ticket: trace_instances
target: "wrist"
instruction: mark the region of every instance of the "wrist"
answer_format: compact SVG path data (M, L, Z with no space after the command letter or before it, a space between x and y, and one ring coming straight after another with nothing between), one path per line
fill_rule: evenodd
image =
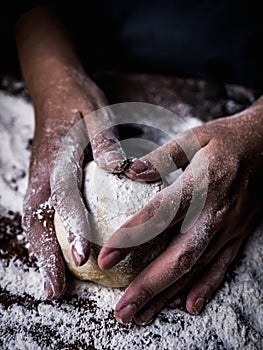
M245 160L246 159L253 169L255 166L259 171L262 166L263 162L263 99L257 101L247 109L241 112L237 115L233 117L233 123L231 126L235 132L236 144L238 145L239 149Z
M59 93L63 94L63 90L67 91L72 90L73 86L76 86L76 83L79 79L79 83L85 80L86 84L92 83L90 79L83 73L82 69L77 69L74 67L66 65L55 59L51 58L41 64L41 68L35 72L32 72L31 77L32 75L31 83L28 84L28 88L32 99L32 101L35 106L42 105L44 101L51 99L51 100L59 95Z
M106 106L108 102L102 90L84 73L71 67L66 67L60 66L56 71L54 76L49 76L48 80L38 86L31 95L36 113L36 122L43 120L46 121L58 120L60 124L69 121L72 115L76 114L84 116L99 108Z
M259 99L253 104L248 108L240 113L241 119L241 123L245 123L244 124L243 128L241 124L241 126L244 132L243 136L247 138L249 135L253 139L257 140L258 145L263 149L263 97L262 97Z

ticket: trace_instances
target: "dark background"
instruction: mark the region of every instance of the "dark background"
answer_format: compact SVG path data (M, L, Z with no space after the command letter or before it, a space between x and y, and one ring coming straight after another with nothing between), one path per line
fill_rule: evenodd
M249 86L262 87L263 83L263 71L262 67L263 55L261 48L262 34L262 26L260 16L261 12L258 1L249 1L223 0L217 1L207 0L203 1L199 0L135 0L131 1L111 0L98 0L85 2L77 1L68 2L56 1L51 2L63 19L65 26L70 34L82 61L88 71L109 69L121 71L130 71L169 74L184 77L203 78L211 81L237 83ZM1 48L0 67L1 73L13 71L19 74L15 47L14 30L15 22L22 13L37 5L48 4L48 1L24 1L19 5L12 1L8 7L1 11L0 20L0 32Z

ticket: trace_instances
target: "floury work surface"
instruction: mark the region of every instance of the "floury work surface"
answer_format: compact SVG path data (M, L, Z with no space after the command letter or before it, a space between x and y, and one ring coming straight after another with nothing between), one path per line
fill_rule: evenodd
M28 179L28 168L34 125L33 110L23 86L20 82L3 79L0 95L0 239L0 349L172 349L253 349L258 350L263 348L263 291L263 227L259 227L249 239L239 259L212 301L207 305L201 316L189 316L176 300L169 304L153 322L146 326L138 326L132 323L122 326L116 322L113 316L113 308L124 291L109 289L92 283L79 281L69 276L66 294L57 301L48 301L44 299L43 282L35 261L28 256L26 238L21 228L21 218L22 202ZM204 120L233 113L246 107L255 98L253 91L234 86L216 87L207 83L179 79L141 75L121 76L108 75L98 76L107 93L107 87L114 87L114 93L108 93L111 102L132 101L148 102L162 105L181 116L190 128L201 123L193 116L202 116ZM179 132L172 119L167 127L174 133ZM175 91L182 91L179 96Z

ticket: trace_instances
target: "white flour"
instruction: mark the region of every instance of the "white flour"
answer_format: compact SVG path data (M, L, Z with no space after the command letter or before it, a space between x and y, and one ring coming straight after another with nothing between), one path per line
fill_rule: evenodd
M124 223L137 211L145 205L160 191L161 183L159 182L150 185L143 182L138 182L132 181L124 177L122 179L117 175L112 176L112 175L100 169L95 162L90 162L85 169L85 179L84 194L94 221L94 227L98 232L102 232L107 236L103 238L104 242ZM94 242L102 246L102 241Z
M33 137L34 121L34 114L32 106L21 98L15 98L10 95L0 92L0 178L0 208L10 209L11 210L21 212L23 197L26 190L28 178L28 167L30 154L28 140Z
M235 268L234 273L223 285L212 301L208 305L201 316L191 316L184 312L178 310L171 303L152 324L142 327L131 324L122 327L113 319L112 310L123 292L71 279L65 296L54 302L44 300L41 277L35 265L21 256L10 259L5 259L6 250L0 246L0 349L110 349L195 349L216 350L220 349L261 350L263 346L263 306L262 302L263 278L263 230L259 227L247 243L241 263ZM0 218L14 215L10 211L21 213L22 201L27 182L27 171L29 159L28 140L33 135L33 111L31 106L20 98L0 93L0 162L1 166L0 181ZM5 233L8 237L13 232L18 247L25 245L25 238L20 229L7 225ZM193 126L197 120L192 119Z

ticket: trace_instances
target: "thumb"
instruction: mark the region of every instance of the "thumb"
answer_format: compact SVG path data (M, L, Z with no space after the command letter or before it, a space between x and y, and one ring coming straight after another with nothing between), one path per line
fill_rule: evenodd
M126 164L126 157L125 153L122 148L117 136L117 132L114 126L114 116L109 106L107 106L89 114L84 117L84 121L87 128L88 134L90 141L91 146L93 153L93 157L98 166L105 170L109 172L116 173L122 172Z

